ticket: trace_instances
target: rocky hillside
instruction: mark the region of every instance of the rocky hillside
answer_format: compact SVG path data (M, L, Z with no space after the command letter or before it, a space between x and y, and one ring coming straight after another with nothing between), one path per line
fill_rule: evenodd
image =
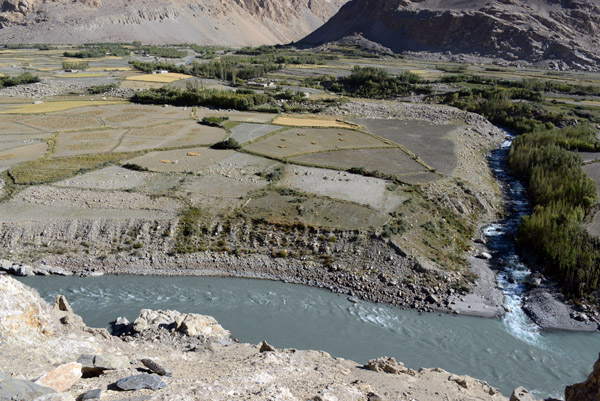
M526 2L514 0L478 0L467 2L459 0L352 0L324 25L300 42L312 45L335 41L357 33L398 53L407 52L424 52L444 55L457 54L504 59L509 62L524 61L535 63L543 63L556 68L570 68L597 69L600 65L600 3L596 0L535 0Z
M209 0L201 2L190 0L24 0L0 0L0 43L76 43L111 41L122 41L129 42L137 40L147 43L193 43L237 46L282 43L298 40L318 27L336 12L346 0L290 0L283 2L272 0Z

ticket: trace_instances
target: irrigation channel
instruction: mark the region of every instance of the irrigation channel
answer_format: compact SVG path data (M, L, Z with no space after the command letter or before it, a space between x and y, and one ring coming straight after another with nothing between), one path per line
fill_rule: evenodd
M107 276L92 278L60 277L36 277L20 278L23 282L37 289L46 300L52 301L56 294L64 294L76 311L89 326L106 327L120 315L134 320L142 308L168 309L212 315L237 338L244 342L257 343L264 340L279 348L316 349L324 350L335 356L351 359L360 363L379 356L393 356L411 368L440 367L456 374L467 374L486 381L509 396L516 386L522 385L538 397L562 397L566 385L583 381L590 372L600 350L600 333L540 332L520 308L525 287L523 283L529 273L516 254L513 238L520 216L528 210L525 189L506 171L506 157L511 141L507 141L489 157L491 166L509 196L507 219L485 228L489 247L506 268L498 274L498 282L505 295L507 309L511 310L504 319L498 320L461 316L416 313L384 305L361 302L356 304L348 302L346 298L323 290L279 282L228 278Z

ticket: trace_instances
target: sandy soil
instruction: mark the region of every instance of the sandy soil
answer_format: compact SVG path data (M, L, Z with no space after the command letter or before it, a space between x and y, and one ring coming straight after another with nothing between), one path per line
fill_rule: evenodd
M231 129L231 133L230 137L234 139L239 143L242 144L246 142L253 141L281 128L273 125L243 123Z
M381 179L366 177L354 174L323 169L297 166L291 166L286 169L285 175L280 183L286 186L297 190L340 199L366 205L378 210L391 211L397 208L407 198L387 190L388 182Z
M471 266L470 271L478 276L471 293L464 295L453 295L450 299L450 308L453 312L467 315L494 318L498 318L504 315L505 311L503 305L504 301L504 297L501 290L497 286L495 272L490 268L489 263L485 260L473 256L469 258Z

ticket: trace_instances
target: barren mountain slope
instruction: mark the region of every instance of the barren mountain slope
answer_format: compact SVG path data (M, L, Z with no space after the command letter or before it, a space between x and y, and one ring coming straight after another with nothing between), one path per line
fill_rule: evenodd
M128 41L139 40L145 43L179 43L183 42L237 46L282 43L298 40L318 27L338 10L345 0L207 0L202 2L189 0L0 0L0 43L80 43L98 41Z
M598 67L600 63L600 0L535 0L526 2L514 0L484 1L442 0L352 0L323 26L304 39L301 43L314 44L335 41L355 33L361 33L365 38L381 44L397 52L425 52L481 55L509 60L525 60L531 62L551 60L560 60L572 67Z

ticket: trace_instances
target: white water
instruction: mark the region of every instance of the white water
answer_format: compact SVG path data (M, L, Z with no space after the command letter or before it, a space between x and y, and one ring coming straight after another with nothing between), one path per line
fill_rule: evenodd
M525 284L531 273L529 269L521 261L517 254L514 239L521 217L530 211L526 190L520 181L509 174L507 166L507 157L512 141L512 136L502 144L500 148L493 152L489 160L491 168L503 189L507 211L507 216L504 221L492 224L483 230L494 258L492 264L505 266L497 275L497 282L505 297L505 307L508 311L503 321L507 331L517 338L528 343L533 346L545 347L543 338L538 327L526 314L522 309L523 297L526 290Z

